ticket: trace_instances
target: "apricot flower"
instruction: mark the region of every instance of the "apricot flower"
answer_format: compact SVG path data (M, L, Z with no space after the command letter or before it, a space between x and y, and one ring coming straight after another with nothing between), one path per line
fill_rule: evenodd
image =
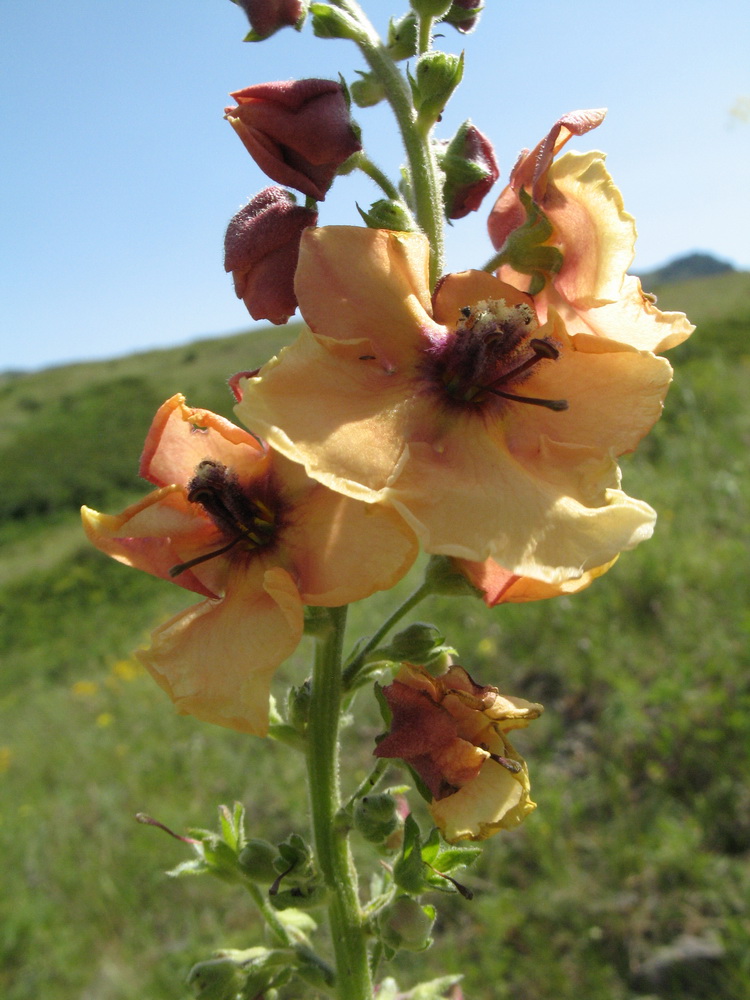
M643 292L639 278L625 274L634 259L637 232L633 217L624 210L623 199L606 168L603 152L568 153L555 161L555 156L573 135L581 135L602 123L606 110L575 111L561 117L533 151L524 150L514 167L509 182L494 205L487 224L495 249L506 251L497 275L523 291L533 287L534 250L511 245L527 219L524 197L543 212L552 229L544 243L560 251L559 270L549 272L547 284L534 295L538 314L543 321L551 308L561 316L569 332L593 334L658 353L683 342L694 329L683 313L662 313Z
M392 684L382 690L393 716L390 731L376 746L375 756L400 758L416 772L431 796L430 813L445 839L452 842L463 839L483 840L499 830L515 827L536 807L529 797L530 787L526 765L507 738L507 731L526 726L542 713L542 706L499 694L497 687L477 685L461 666L453 666L443 675L435 678L418 666L404 664Z
M532 298L485 272L467 271L445 277L432 300L428 288L428 244L422 235L346 227L325 227L304 231L295 283L299 307L310 329L253 377L241 381L243 396L235 411L241 420L322 483L353 498L393 505L417 532L427 552L480 562L491 557L511 573L557 584L604 565L651 534L655 516L649 506L622 493L615 456L633 449L659 416L672 371L666 361L631 345L585 334L571 336L551 309L545 324L538 323Z
M275 670L296 648L303 630L303 605L340 606L391 586L407 571L416 554L416 542L395 513L355 502L308 479L301 467L277 455L252 435L212 412L188 407L180 394L162 404L148 433L139 474L159 488L115 517L83 507L85 533L98 548L122 562L173 582L206 598L203 602L185 610L153 632L151 647L138 655L181 713L260 736L267 731L270 681Z

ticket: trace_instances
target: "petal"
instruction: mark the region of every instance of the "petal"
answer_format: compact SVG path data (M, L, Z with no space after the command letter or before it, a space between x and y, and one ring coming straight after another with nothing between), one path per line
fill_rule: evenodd
M488 559L483 562L474 562L460 559L455 561L456 566L481 593L488 608L503 603L519 603L545 599L563 595L576 593L586 588L598 577L602 575L613 565L616 560L586 572L576 579L563 581L555 585L531 578L511 573L493 559Z
M464 839L484 840L501 829L511 829L520 823L535 807L529 796L528 776L525 764L506 740L504 756L516 761L522 765L522 771L516 775L492 759L484 762L477 777L462 787L455 793L431 804L430 812L436 825L450 844Z
M157 682L171 697L179 713L262 737L268 730L268 707L271 678L279 665L294 651L302 635L303 605L290 575L278 567L264 571L259 562L254 570L240 569L232 579L225 598L218 601L207 601L180 613L153 633L151 647L137 654Z
M452 329L456 327L462 308L484 300L505 301L508 306L523 303L533 307L534 303L531 297L499 279L494 275L486 272L470 270L450 274L445 277L439 285L435 293L434 316L437 321Z
M383 370L396 371L413 364L415 348L424 336L443 334L432 321L429 287L429 245L422 234L339 226L307 229L302 237L295 289L303 317L314 333L342 341L366 340L371 350L359 352L375 354Z
M552 314L551 334L560 350L558 360L539 363L517 394L546 399L566 399L569 405L567 411L555 412L543 407L516 403L507 418L507 436L511 450L518 455L535 452L541 438L590 447L617 455L632 451L661 415L663 404L672 376L672 368L666 360L645 351L639 352L625 345L588 335L568 337L556 316Z
M556 584L609 562L621 551L632 547L652 534L655 513L647 504L630 498L620 491L618 469L611 459L590 449L543 440L538 443L536 454L520 461L510 453L497 427L463 419L436 443L416 442L409 445L409 453L384 496L413 527L427 552L478 561L491 557L513 573Z
M304 502L299 504L294 527L283 538L297 572L302 599L307 605L335 607L363 599L378 590L390 589L410 568L419 552L416 536L396 511L381 505L366 504L330 490L323 485L316 485Z
M141 459L140 474L158 487L177 483L186 485L193 476L196 467L203 459L213 459L234 469L243 480L253 479L266 473L270 461L262 444L251 434L211 411L187 406L183 395L177 394L165 402L158 410L148 434Z
M555 229L554 241L560 245L564 256L563 266L554 280L555 287L564 298L580 309L618 299L625 273L632 262L635 251L636 229L633 217L625 211L621 194L605 167L605 155L598 151L584 154L568 153L555 162L549 170L548 185L543 207Z
M235 411L240 420L259 434L275 449L293 461L303 464L308 474L330 488L369 502L377 500L401 455L411 396L410 380L396 374L388 374L377 363L359 359L367 347L326 340L324 344L304 330L295 342L264 366L257 377L240 380L242 398Z
M223 593L226 577L226 562L217 558L172 578L170 571L173 567L217 547L217 532L211 521L197 512L201 509L188 502L181 487L173 486L156 490L118 515L106 515L86 507L81 510L84 529L90 541L100 550L126 565L137 568L207 597L215 597Z
M626 274L620 295L616 301L591 309L574 310L550 295L549 299L551 304L558 306L570 333L581 331L588 332L642 350L660 353L685 341L695 329L683 312L661 312L652 300L644 295L639 278Z

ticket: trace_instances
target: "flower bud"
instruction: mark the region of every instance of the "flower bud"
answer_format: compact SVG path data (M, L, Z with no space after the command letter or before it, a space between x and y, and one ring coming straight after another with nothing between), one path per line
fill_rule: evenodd
M243 873L251 880L258 883L270 885L279 876L274 863L278 857L278 851L276 847L267 841L256 838L249 840L238 856L238 864Z
M438 120L451 95L462 79L464 61L463 54L459 56L437 51L433 51L422 54L417 64L415 78L409 77L414 101L421 123L430 125Z
M290 26L300 30L305 19L306 13L306 4L301 0L234 0L244 11L251 25L251 30L244 40L249 41L260 41L269 37L283 27Z
M372 229L383 229L393 231L412 232L417 231L417 226L410 212L402 202L385 199L381 199L372 204L369 211L365 212L358 205L358 211L368 227Z
M449 10L441 20L449 24L460 32L465 34L470 32L475 28L485 4L473 0L453 0Z
M344 38L360 42L365 37L359 24L350 16L346 12L322 3L316 3L312 8L312 21L313 31L316 37L329 38Z
M351 82L349 86L352 99L357 106L362 108L374 106L384 99L385 95L385 89L381 81L374 74L357 71L360 78Z
M459 219L478 209L482 201L499 177L499 170L491 142L469 121L465 121L461 126L444 151L437 156L445 174L444 197L445 216L449 219Z
M226 117L259 167L275 182L290 186L317 200L323 200L335 177L338 167L362 147L358 135L350 119L348 101L344 88L336 81L316 79L259 84L231 93L238 106L226 108Z
M392 795L387 793L373 794L364 796L358 800L355 806L353 817L354 828L369 842L379 844L388 839L401 824L396 801Z
M422 622L415 622L394 636L389 645L389 650L396 661L407 661L422 664L434 657L436 650L441 650L444 637L434 625Z
M417 53L418 47L418 37L417 20L414 12L409 12L398 20L390 19L387 40L387 51L395 62L414 57Z
M192 968L187 978L188 985L199 1000L234 1000L242 984L243 977L235 962L230 959L222 958L216 958L198 963Z
M423 906L409 896L401 895L383 911L378 918L378 926L383 942L391 948L413 951L422 951L429 947L432 942L430 934L435 918L435 909L431 905Z
M421 17L425 17L440 18L447 13L453 0L411 0L411 8Z
M225 238L225 270L232 272L237 297L243 300L253 319L266 319L277 325L286 323L297 307L294 284L300 241L304 228L317 225L317 212L297 205L289 193L278 187L269 187L257 194L230 221Z
M289 723L299 733L304 735L307 729L309 714L311 694L311 684L309 679L299 686L292 686L288 692L287 703L287 715Z

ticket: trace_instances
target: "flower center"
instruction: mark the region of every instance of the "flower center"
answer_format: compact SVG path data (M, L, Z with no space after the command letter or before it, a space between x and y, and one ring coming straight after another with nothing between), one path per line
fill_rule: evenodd
M187 498L190 502L199 504L209 516L221 533L229 541L216 550L170 568L170 576L174 577L192 567L229 551L239 545L244 552L254 552L267 548L274 542L278 527L278 511L256 495L251 497L241 484L237 475L230 468L214 460L205 459L196 467L194 476L187 485Z
M464 306L453 337L433 353L427 364L429 374L453 404L478 407L487 404L493 397L540 406L556 411L568 409L568 402L563 399L545 399L519 394L513 390L527 378L535 366L544 361L558 359L560 351L551 338L534 337L538 324L533 311L525 302L510 306L503 299L481 301L472 306Z

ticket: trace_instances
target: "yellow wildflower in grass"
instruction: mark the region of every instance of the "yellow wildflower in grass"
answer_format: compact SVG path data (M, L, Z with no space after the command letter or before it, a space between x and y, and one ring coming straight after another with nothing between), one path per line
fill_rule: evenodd
M109 712L103 712L98 714L96 718L95 723L98 728L108 728L114 721L114 715Z
M93 698L99 691L99 685L97 682L88 680L75 681L71 688L72 694L77 698L84 700Z
M144 668L137 660L131 659L117 660L112 666L111 671L112 675L120 680L127 682L131 682L144 673Z
M7 773L10 768L14 755L14 754L11 748L7 746L0 746L0 775Z

